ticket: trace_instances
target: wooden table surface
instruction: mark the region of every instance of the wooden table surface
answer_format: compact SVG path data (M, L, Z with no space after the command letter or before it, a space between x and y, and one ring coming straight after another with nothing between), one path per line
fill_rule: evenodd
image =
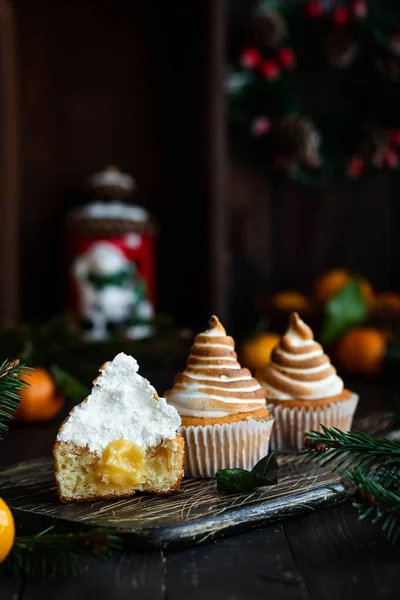
M82 575L65 579L16 581L0 577L0 600L87 600L89 592L94 599L165 600L221 600L285 599L336 600L345 598L362 599L398 599L400 595L400 542L392 549L378 527L361 523L357 519L356 512L349 504L345 503L219 541L184 550L125 553L105 561L89 558L83 562ZM0 464L4 466L21 460L49 455L56 431L54 423L40 426L12 428L0 446ZM392 395L390 391L371 384L353 384L352 388L361 395L359 413L364 413L387 405Z

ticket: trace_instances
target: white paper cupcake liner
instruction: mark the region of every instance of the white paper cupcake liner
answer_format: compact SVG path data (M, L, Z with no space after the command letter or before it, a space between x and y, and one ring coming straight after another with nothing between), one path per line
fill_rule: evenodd
M275 423L271 437L271 449L278 453L291 452L297 452L303 449L304 445L304 433L311 430L320 430L320 425L322 424L330 428L335 427L344 431L350 431L359 396L353 392L348 400L342 400L323 406L314 407L310 406L304 406L286 407L282 404L277 405L269 404L268 409L274 417Z
M186 477L205 478L214 477L218 470L228 468L239 468L251 470L256 463L268 453L270 439L273 422L273 418L259 420L251 419L236 422L213 425L180 427L179 433L185 440L185 456L184 469Z

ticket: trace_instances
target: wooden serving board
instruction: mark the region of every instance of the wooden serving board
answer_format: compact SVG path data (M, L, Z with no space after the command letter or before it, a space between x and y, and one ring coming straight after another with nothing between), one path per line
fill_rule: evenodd
M300 455L285 455L279 457L279 482L276 486L260 488L251 492L227 494L217 492L215 480L184 479L180 492L175 495L164 497L141 494L117 501L101 501L78 504L61 504L57 496L52 463L47 459L35 460L21 463L0 471L0 494L7 502L15 514L26 522L30 520L40 527L55 524L65 529L99 526L111 528L124 537L127 545L145 548L164 548L196 544L315 509L336 502L341 498L334 492L341 489L338 475L329 468L318 468L309 459ZM370 417L369 422L376 431L379 422L376 417ZM365 422L359 429L370 430Z
M33 516L44 527L50 524L100 526L110 527L123 536L130 545L138 547L165 547L195 544L231 533L238 532L273 520L277 520L334 502L337 498L334 490L340 488L338 477L335 473L310 465L310 460L300 456L289 455L279 458L280 467L279 482L276 486L262 488L246 493L225 494L217 492L215 480L184 479L179 494L163 497L142 494L126 499L62 505L58 499L53 474L53 464L47 459L29 461L21 463L0 472L0 493L16 515L22 513Z

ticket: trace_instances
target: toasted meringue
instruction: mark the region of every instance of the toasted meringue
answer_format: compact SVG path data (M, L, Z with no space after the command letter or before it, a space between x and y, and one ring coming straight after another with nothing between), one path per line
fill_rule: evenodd
M176 375L173 388L165 392L165 396L170 404L176 408L181 416L188 417L211 418L226 417L233 414L257 411L264 408L266 393L248 369L242 368L238 361L233 338L226 335L226 331L216 316L212 316L210 322L210 328L195 337L190 353L185 370Z

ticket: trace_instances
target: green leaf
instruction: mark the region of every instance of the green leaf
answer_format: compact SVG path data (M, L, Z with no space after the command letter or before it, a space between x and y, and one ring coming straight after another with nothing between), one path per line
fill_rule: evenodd
M249 491L257 487L258 476L249 471L238 468L233 468L231 469L224 469L220 470L216 473L217 485L217 491L228 492Z
M275 453L271 452L259 461L251 471L238 468L224 469L220 470L216 473L217 485L217 490L223 492L231 492L250 491L258 487L273 485L277 483L278 466Z
M65 397L69 397L75 399L83 399L88 396L89 392L88 388L82 384L74 377L56 365L51 365L50 370L57 388Z
M260 481L265 480L270 483L261 483L258 485L275 485L278 481L278 474L279 466L277 462L276 456L274 452L270 452L270 453L259 461L252 469L251 473L256 474Z
M321 335L321 340L323 344L330 344L341 335L354 326L366 320L368 316L368 308L367 303L363 295L360 284L355 280L350 282L335 296L326 304Z

